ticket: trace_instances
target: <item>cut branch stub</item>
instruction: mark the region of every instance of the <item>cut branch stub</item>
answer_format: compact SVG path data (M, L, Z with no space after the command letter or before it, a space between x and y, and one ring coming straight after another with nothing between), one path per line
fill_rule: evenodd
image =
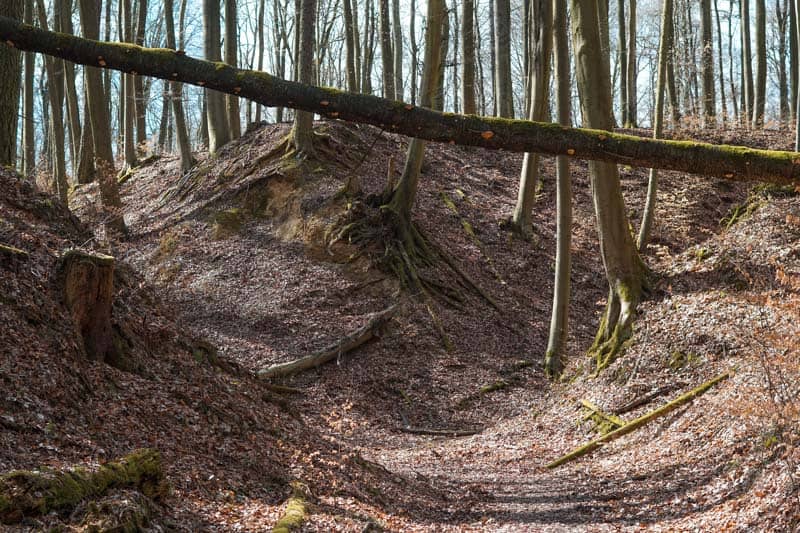
M110 256L78 250L68 250L62 257L63 280L65 300L76 327L82 337L85 350L89 359L106 362L114 366L121 366L121 356L114 344L111 317L114 289L114 258Z

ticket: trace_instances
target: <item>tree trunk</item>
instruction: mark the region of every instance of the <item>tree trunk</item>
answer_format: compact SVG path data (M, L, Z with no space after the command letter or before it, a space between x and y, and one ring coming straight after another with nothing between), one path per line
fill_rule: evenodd
M713 34L711 12L711 0L701 0L700 4L701 18L701 39L702 43L701 58L703 106L703 114L704 122L706 127L715 127L716 105L714 70L713 39Z
M395 94L394 99L402 102L404 98L403 77L403 37L400 16L400 7L399 0L392 0L393 16L393 32L394 72Z
M70 62L64 62L65 76L65 89L68 131L69 131L70 150L73 176L77 174L79 163L79 155L82 133L82 129L76 84L75 65ZM69 34L73 34L72 15L72 0L58 0L63 2L60 25L62 31Z
M137 156L135 135L136 115L134 75L125 73L122 77L123 91L123 134L125 165L125 171L137 165ZM123 34L123 41L131 44L134 40L131 0L121 0L120 6Z
M313 79L314 28L316 13L316 0L302 0L299 17L300 47L298 55L298 65L299 83L310 84ZM314 153L313 140L313 114L305 111L297 111L292 131L292 141L298 158L312 157Z
M763 126L765 109L766 95L767 62L766 41L766 13L765 0L755 0L756 8L756 28L755 53L757 61L752 119L752 125L755 130Z
M627 94L628 86L627 77L628 73L627 62L627 40L625 10L625 0L617 0L617 7L618 48L619 74L620 72L619 85L619 94L621 119L620 123L624 125L628 124L628 98Z
M670 42L668 27L673 16L673 0L663 0L660 42L659 46L658 65L653 131L653 139L661 139L663 132L663 123L665 91L667 68L667 58L669 54ZM658 185L658 169L651 168L649 178L647 196L636 248L641 252L645 250L648 242L655 213L655 208Z
M3 74L0 78L0 166L16 167L17 145L17 127L19 111L19 98L21 71L20 52L14 48L4 47L0 52L0 70ZM22 21L24 11L22 0L3 0L0 4L0 16L10 17Z
M568 314L570 294L572 207L571 177L568 157L558 156L556 166L557 180L556 245L555 272L553 302L547 348L544 363L545 373L552 378L561 374L563 367L562 361L568 333ZM571 126L571 66L569 54L566 1L560 0L553 0L554 67L556 104L559 124L565 127Z
M754 87L753 83L752 64L751 42L750 35L750 15L749 0L740 0L742 58L742 74L743 78L742 91L743 96L742 101L742 114L745 125L748 125L753 116L753 93Z
M551 124L442 113L408 104L399 106L394 102L370 95L354 94L282 80L266 73L243 70L193 58L181 53L166 54L161 50L147 50L135 46L93 41L26 26L16 20L0 16L0 43L12 43L19 50L40 52L85 65L98 65L98 57L102 57L103 68L125 71L135 70L141 75L177 80L248 98L269 107L288 106L342 120L373 125L401 134L433 141L520 152L533 152L684 172L739 181L758 181L784 185L800 182L800 166L796 153L685 141L654 140L592 129L566 128Z
M672 123L674 129L680 126L681 118L678 91L675 76L675 57L676 55L674 47L675 40L674 21L674 17L668 21L669 25L669 31L668 29L670 44L667 68L667 92L669 99Z
M477 114L475 94L475 46L474 23L474 7L473 0L463 0L462 7L462 79L462 105L464 114Z
M591 183L599 236L601 252L609 286L609 294L605 315L599 327L595 342L591 350L596 355L598 371L607 366L619 350L623 342L630 336L637 305L641 298L644 285L644 267L638 255L629 228L627 213L622 196L616 164L592 162L590 166ZM602 61L597 11L593 0L572 0L573 45L576 62L576 73L584 126L609 131L613 126L610 79Z
M36 163L35 127L34 116L34 83L35 57L32 52L25 52L24 57L24 80L23 103L23 119L22 123L24 148L23 167L23 174L27 176L33 176ZM33 25L33 0L24 0L24 23ZM0 52L0 62L5 61L4 52ZM10 93L0 89L0 94L8 94ZM6 116L3 112L0 116Z
M411 0L410 17L410 32L411 40L410 44L411 52L411 70L410 81L411 85L410 90L410 103L416 104L418 88L417 90L418 68L418 48L415 25L416 11L416 5L415 0Z
M726 100L725 85L725 78L723 64L723 46L721 25L718 4L717 0L714 0L714 7L717 31L718 55L719 85L720 83L720 98L722 114L722 124L725 125L729 119Z
M206 96L206 109L208 133L208 149L210 154L214 154L224 145L231 140L225 105L225 95L208 88L205 92ZM220 49L221 32L220 23L220 0L203 0L204 53L207 60L217 62L222 60Z
M781 125L786 124L790 118L789 103L789 85L786 66L787 54L786 40L787 32L787 26L789 18L788 7L788 0L783 4L778 0L775 5L776 9L775 16L778 37L777 50L778 85L779 99L779 120ZM789 37L792 32L788 32Z
M513 91L511 73L510 36L510 0L493 0L494 6L495 64L494 68L496 79L495 83L496 87L495 98L497 106L497 116L505 118L514 118Z
M353 30L353 18L351 4L351 0L344 0L344 22L346 57L347 87L348 91L354 93L358 92L357 73L355 62L355 50Z
M420 86L420 107L431 107L439 91L442 80L440 64L442 60L443 52L442 48L443 34L442 29L446 25L447 9L444 0L429 0L428 5L422 80ZM397 215L401 223L408 224L411 219L411 211L415 199L424 155L425 141L414 137L410 142L402 175L392 194L392 198L388 205L389 209Z
M257 19L257 63L256 70L263 71L264 67L265 45L264 29L265 27L265 16L266 0L259 0L258 4ZM260 104L256 104L255 109L255 117L253 122L257 124L261 123L262 119L262 107ZM349 0L345 2L349 4Z
M182 101L182 84L177 81L173 81L170 86L171 92L170 99L171 101L174 127L181 161L181 169L183 173L187 172L194 164L194 160L191 149ZM173 13L173 0L164 0L165 6L166 44L168 48L176 49ZM181 13L185 8L186 0L182 0L181 7Z
M382 72L383 97L389 99L394 99L395 95L394 70L392 44L390 27L389 0L379 0L380 32L380 41Z
M530 104L529 121L544 121L548 111L548 96L550 81L550 69L553 41L553 25L552 0L531 0L531 14L534 22L531 36L530 81ZM517 201L511 220L513 228L527 238L532 234L531 215L539 179L539 155L534 153L527 153L524 155Z
M224 62L234 67L238 66L238 19L237 0L225 0L225 27L224 50ZM241 137L241 124L239 98L234 95L226 95L225 99L227 120L229 135L229 140L237 139Z
M797 112L798 84L798 66L799 62L798 55L798 34L795 29L798 23L797 9L795 0L787 0L789 7L789 23L788 32L789 36L790 74L790 111L792 120L796 120Z
M637 57L637 21L636 0L629 0L628 25L628 42L627 50L628 54L627 65L628 72L626 77L628 85L627 94L627 103L628 103L626 128L638 128L637 107L638 92L637 85L637 76L638 72Z
M147 99L144 84L144 78L135 75L132 79L133 99L135 114L136 136L136 147L144 149L148 140L146 115L147 109ZM144 45L148 8L148 0L139 0L138 4L135 31L135 41L137 45L142 46Z

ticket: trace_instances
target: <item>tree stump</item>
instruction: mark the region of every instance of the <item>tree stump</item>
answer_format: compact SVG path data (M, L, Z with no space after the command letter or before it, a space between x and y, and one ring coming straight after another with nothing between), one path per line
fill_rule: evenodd
M110 256L78 250L69 250L62 256L63 281L66 304L72 316L74 323L82 338L86 354L89 359L108 363L119 368L123 358L115 345L111 317L114 289L114 273L115 259Z

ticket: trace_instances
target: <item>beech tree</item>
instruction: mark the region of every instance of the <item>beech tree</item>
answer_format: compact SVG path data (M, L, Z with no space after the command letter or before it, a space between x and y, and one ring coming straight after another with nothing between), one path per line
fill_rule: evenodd
M755 79L752 116L752 124L753 128L759 128L763 126L766 96L767 64L766 39L766 13L765 0L755 0L756 10L756 19L755 24L756 32L755 45L756 65L757 67Z
M701 20L702 47L701 58L702 81L703 103L703 115L706 126L715 126L716 104L714 69L713 36L711 12L711 0L701 0L700 4Z
M510 0L493 0L494 12L494 59L493 70L495 82L495 89L494 94L496 105L496 113L498 117L514 118L513 94L511 72L510 37L511 32L510 21Z
M231 136L225 106L225 96L219 92L208 89L205 91L206 107L206 119L208 128L209 146L209 153L213 154L217 152L219 148L231 140ZM204 55L207 60L218 62L222 60L220 49L221 34L220 21L220 0L203 0Z
M0 165L16 167L16 159L18 108L21 73L20 53L14 48L5 47L0 52L0 72L5 73L0 78ZM0 16L9 17L21 20L23 16L23 5L22 0L4 0L0 5Z

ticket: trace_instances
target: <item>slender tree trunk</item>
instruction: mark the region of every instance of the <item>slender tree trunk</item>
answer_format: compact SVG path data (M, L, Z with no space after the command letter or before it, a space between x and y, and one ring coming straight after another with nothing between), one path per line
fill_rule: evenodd
M432 108L439 111L444 110L445 102L444 84L445 76L445 72L447 61L447 54L449 49L450 31L450 26L449 13L446 12L442 22L442 34L440 48L441 57L438 62L440 71L438 75L437 90L434 96Z
M496 89L495 98L497 102L497 116L505 118L514 118L513 91L511 73L510 36L510 0L494 0L494 23L495 45L495 56L496 64L494 68L496 77Z
M259 0L258 6L257 17L257 71L263 71L264 67L265 45L264 31L265 25L265 8L266 0ZM255 115L254 122L257 124L261 123L262 119L262 106L259 104L255 104ZM345 4L349 4L349 0L345 0Z
M714 70L713 39L713 34L711 12L711 0L701 0L700 4L701 18L701 39L702 43L701 58L702 82L703 106L703 116L706 127L714 127L716 122L716 104Z
M442 46L443 38L442 29L446 25L447 13L447 8L444 0L429 0L428 5L422 80L420 87L420 97L419 106L424 107L432 107L435 96L440 92L441 78L441 70L440 63L443 55ZM402 175L396 187L393 192L389 207L398 217L401 222L410 224L411 216L411 211L415 199L424 155L425 141L415 138L410 142Z
M24 52L24 61L23 122L22 121L24 146L23 169L23 174L27 176L33 175L36 163L35 127L34 116L34 83L35 57L32 52ZM33 26L33 0L24 0L24 22ZM4 63L6 59L3 52L0 52L0 63ZM7 91L0 89L0 94L13 94L13 90ZM14 7L12 3L7 3L0 10ZM0 112L0 116L6 116L4 112ZM5 154L0 159L5 160ZM1 133L0 137L7 134ZM5 153L1 148L0 152ZM1 161L0 164L5 164Z
M490 58L492 89L492 116L498 116L499 112L497 78L498 80L497 67L497 58L496 56L497 42L495 31L495 16L494 12L495 0L488 0L489 6L489 18L490 22L489 26L490 32Z
M79 163L79 155L81 140L81 133L82 129L76 84L75 64L69 62L64 62L65 74L65 90L70 148L73 175L77 175ZM72 16L72 0L63 0L64 3L60 21L61 31L69 34L73 34Z
M451 65L452 81L452 85L449 91L453 98L453 105L452 109L454 113L460 113L460 108L459 99L461 91L459 85L458 67L459 63L459 36L460 32L459 23L459 15L458 10L454 9L449 12L452 14L452 36L449 40L452 45L452 57L450 62L448 63L446 58L443 58L443 64L446 66ZM444 81L442 82L443 87L442 91L444 91Z
M753 116L754 87L752 69L752 60L750 30L750 15L749 0L740 0L742 58L742 69L743 83L742 91L743 97L742 101L743 119L747 125Z
M667 67L667 92L670 105L671 117L673 128L679 127L681 122L681 117L679 101L679 95L675 75L675 58L676 54L674 45L675 41L674 21L674 17L668 21L669 25L668 31L670 43Z
M629 0L628 25L628 45L627 50L628 54L627 67L628 71L626 79L628 84L627 95L627 100L628 106L626 127L634 128L638 127L637 108L637 101L638 97L637 82L638 67L637 62L637 19L636 0Z
M789 40L790 68L790 111L792 120L796 120L797 110L798 86L798 35L795 29L798 23L797 10L795 0L787 0L789 7L789 30L788 28Z
M714 7L717 33L718 53L718 62L720 97L723 127L729 120L726 100L725 85L725 78L723 64L723 47L722 32L719 11L717 0L714 0Z
M553 41L553 25L552 0L531 0L531 13L534 23L531 38L532 57L530 59L530 102L529 121L545 121L548 109L548 96L550 81L550 69ZM539 179L539 155L527 152L524 156L517 199L511 222L514 229L527 238L532 234L531 215Z
M173 81L170 85L173 121L181 162L181 169L185 174L194 164L194 159L192 154L182 101L182 84L177 81ZM173 10L173 0L164 0L165 6L166 44L168 48L176 49ZM180 20L182 20L186 5L186 0L181 0L181 15ZM181 34L182 32L182 22L181 23Z
M309 84L313 82L313 61L316 7L316 0L302 0L299 16L300 47L298 55L298 71L300 83ZM302 159L314 156L313 137L313 114L305 111L297 111L291 135L297 157Z
M380 30L380 41L382 72L383 98L394 99L395 95L395 86L392 44L390 27L389 0L379 0Z
M798 100L796 101L795 126L795 151L800 151L800 89L798 92ZM793 28L799 43L800 41L800 0L789 0L795 2L795 11L796 15L795 22L795 28ZM797 83L800 83L799 79Z
M224 62L232 66L238 66L238 17L237 0L225 0L225 27L224 50ZM239 98L233 95L226 95L225 100L227 121L229 133L229 140L241 138L240 103Z
M347 88L349 92L358 92L357 74L355 62L355 51L353 29L353 18L351 4L351 0L344 0L344 24L346 56Z
M553 301L547 348L544 363L545 373L552 378L560 375L563 368L563 359L568 333L568 313L571 289L570 284L571 260L572 198L570 168L568 157L558 156L557 165L556 259ZM553 0L554 67L556 104L559 124L566 127L571 126L571 66L569 52L567 22L567 4L562 0Z
M620 109L621 117L620 123L624 125L628 125L628 86L627 77L628 73L627 62L627 29L625 13L625 0L617 0L617 7L618 47L618 57L620 77L619 84Z
M16 49L5 47L0 50L0 70L3 74L0 78L0 166L16 167L17 145L17 127L19 112L19 99L21 72L21 61L20 54ZM0 16L6 16L19 20L23 20L24 8L22 0L3 0L0 4Z
M136 140L134 135L136 123L136 111L134 78L134 74L123 74L123 132L125 164L127 170L137 165L137 161ZM133 24L131 0L121 0L123 38L124 42L130 43L134 41L134 29Z
M739 98L737 98L737 86L734 77L734 49L733 45L734 39L733 25L732 21L735 10L735 0L731 0L728 15L728 24L727 26L729 59L730 87L732 106L734 118L734 122L741 125L739 110ZM743 93L740 100L744 100Z
M90 112L88 102L88 96L85 90L85 102L83 114L83 126L81 134L77 167L77 173L76 177L79 184L91 183L96 179L94 163L94 143L91 124Z
M780 0L777 0L775 6L775 16L778 38L777 49L778 62L777 60L778 76L779 102L779 116L780 124L783 125L787 123L790 117L789 104L789 84L786 66L787 56L786 36L792 33L787 31L787 25L789 21L788 4L788 0L782 4Z
M53 177L54 189L62 203L66 206L68 205L68 187L65 163L65 155L63 119L63 60L47 57L44 62L47 73L49 104L50 111L49 116L50 145L51 159L53 163ZM42 0L37 0L39 25L44 31L48 29L46 9ZM14 123L16 126L16 107L13 108ZM15 90L14 95L15 104L18 97ZM55 21L59 20L61 16L54 16ZM11 150L12 158L15 154L15 150ZM11 166L16 162L11 159Z
M231 140L231 133L229 128L224 95L215 91L206 89L207 126L208 130L208 148L210 154L214 154L224 145ZM221 32L220 23L220 0L203 0L204 52L207 60L218 62L222 60L220 49Z
M756 26L755 53L757 62L752 120L752 125L755 130L763 126L765 109L766 95L767 62L766 43L766 13L765 0L755 0L756 10Z
M462 102L464 114L477 114L475 94L475 46L474 23L474 5L473 0L463 0L462 7L462 79Z
M400 7L399 0L392 0L393 16L393 36L394 40L393 44L394 60L395 99L401 101L404 99L403 74L403 36L400 16Z
M416 5L415 0L411 0L410 17L410 32L411 40L410 44L411 52L411 70L410 81L411 87L410 102L416 105L417 95L418 63L418 47L417 43L415 23L416 19Z
M610 289L605 315L600 325L592 351L597 356L598 370L608 365L623 343L630 336L637 305L641 298L644 285L644 269L633 242L621 190L617 167L613 164L593 162L590 166L591 183L598 228L601 252ZM573 45L576 62L576 73L584 126L609 131L613 127L610 79L601 56L599 25L595 0L571 0L573 32Z
M147 106L147 100L144 82L144 78L135 75L132 80L133 86L136 132L136 147L144 149L147 142L147 122L146 118ZM135 28L135 42L140 46L144 46L148 9L148 0L138 0L137 17Z
M663 0L660 45L659 43L658 69L656 89L656 97L653 130L653 139L660 139L663 135L663 126L665 90L667 69L667 59L671 44L668 28L674 12L673 0ZM637 241L637 247L640 252L644 252L648 243L655 214L655 209L658 186L658 170L651 167L649 178L646 202Z

